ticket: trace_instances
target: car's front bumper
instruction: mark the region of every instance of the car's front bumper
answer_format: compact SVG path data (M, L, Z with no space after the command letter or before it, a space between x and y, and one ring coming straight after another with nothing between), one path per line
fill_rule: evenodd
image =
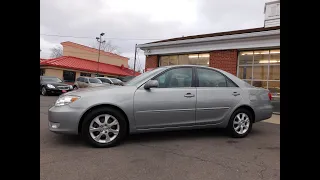
M84 109L79 109L73 108L68 105L57 107L55 106L51 107L48 111L48 122L49 130L56 133L67 134L78 134L78 130L79 122L84 111Z
M56 89L46 88L47 93L54 94L62 94L66 92L72 91L74 89L62 90Z

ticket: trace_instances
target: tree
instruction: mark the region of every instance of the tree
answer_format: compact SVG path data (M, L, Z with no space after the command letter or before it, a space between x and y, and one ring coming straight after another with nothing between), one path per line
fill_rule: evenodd
M120 55L122 53L117 49L119 49L118 46L114 45L113 45L111 41L107 41L103 43L101 43L100 50L107 52L108 52ZM92 47L96 49L99 49L99 42L96 41L93 45Z
M56 46L56 47L49 49L51 50L51 54L50 57L53 58L57 58L63 56L63 50L60 46Z

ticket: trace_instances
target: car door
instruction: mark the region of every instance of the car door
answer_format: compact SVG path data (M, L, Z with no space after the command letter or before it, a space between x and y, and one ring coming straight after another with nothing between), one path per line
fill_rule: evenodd
M83 79L84 81L82 84L83 88L87 88L89 85L89 78L85 78Z
M159 83L159 87L146 90L143 86L138 89L135 93L134 98L134 112L136 123L136 128L139 129L165 128L194 125L195 121L196 88L194 86L194 75L192 67L181 67L169 69L153 78L153 80L157 80Z
M237 85L224 75L222 73L212 69L206 68L202 68L196 67L196 87L197 91L196 114L196 124L198 125L209 124L213 124L221 122L230 111L238 104L242 97L241 90Z
M78 77L76 80L76 83L75 83L78 88L81 88L83 79L82 77Z

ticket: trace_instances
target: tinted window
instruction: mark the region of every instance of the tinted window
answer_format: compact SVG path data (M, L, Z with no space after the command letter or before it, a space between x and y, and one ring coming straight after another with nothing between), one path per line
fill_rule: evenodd
M159 81L159 88L165 88L184 87L191 87L192 85L192 68L177 68L170 70L161 75L154 79Z
M199 83L199 87L227 87L227 78L220 73L216 71L208 69L198 68L197 67L197 72Z
M102 83L101 80L100 80L96 78L89 78L89 82L92 83L97 83L101 84Z
M88 78L83 78L83 82L88 83L89 83Z
M80 76L84 76L91 77L91 74L89 73L85 73L81 72L80 75Z
M97 78L100 80L104 83L108 83L111 84L110 80L109 80L105 78Z
M74 82L76 78L74 77L76 77L76 73L73 71L65 71L64 69L63 74L63 79L67 82Z
M42 81L49 82L58 82L59 83L63 81L58 78L54 77L42 77Z
M121 83L123 82L118 79L114 78L110 78L113 83Z
M83 82L84 82L84 78L80 77L78 77L76 81Z

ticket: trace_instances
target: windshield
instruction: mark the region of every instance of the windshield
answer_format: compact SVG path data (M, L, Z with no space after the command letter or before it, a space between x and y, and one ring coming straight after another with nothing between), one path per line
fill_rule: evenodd
M89 78L89 82L92 83L96 83L101 84L102 83L101 80L100 80L96 78Z
M54 77L42 77L42 81L51 82L55 82L60 83L63 81L61 79Z
M164 67L160 67L152 70L139 75L139 76L136 77L125 83L125 86L136 86L147 79L162 71L163 70L167 68Z
M121 83L123 82L118 79L114 78L110 78L113 83Z

